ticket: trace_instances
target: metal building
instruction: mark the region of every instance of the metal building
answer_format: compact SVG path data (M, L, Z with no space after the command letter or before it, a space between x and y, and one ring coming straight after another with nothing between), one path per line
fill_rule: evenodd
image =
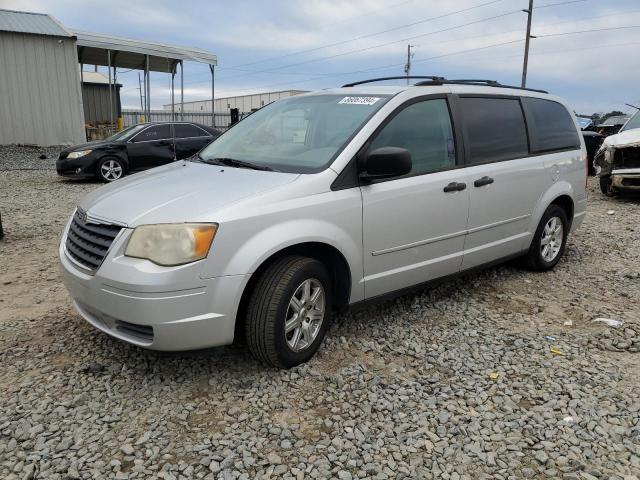
M74 36L50 15L6 10L0 10L0 144L56 145L81 143L85 140L83 115L76 45Z
M300 90L285 90L283 91L278 91L239 96L216 98L214 110L217 113L229 113L231 109L237 108L240 114L248 113L277 100L307 92ZM184 112L204 112L211 111L211 99L207 100L184 102ZM171 104L166 104L162 106L166 110L171 110ZM180 111L180 106L175 106L176 111Z
M107 67L110 115L108 128L113 131L119 123L113 99L118 67L144 71L145 112L149 115L151 109L150 71L170 74L172 103L179 106L183 98L183 61L190 61L208 64L211 75L211 93L214 98L214 68L217 64L217 56L202 49L135 40L88 32L71 32L50 15L0 9L0 144L32 144L45 146L81 143L85 141L84 120L81 86L82 66L87 65ZM173 87L180 66L179 87ZM180 93L179 102L175 101L175 88ZM180 116L171 112L172 118Z
M85 126L87 130L87 136L89 140L103 137L99 131L102 126L111 124L111 112L116 112L116 117L121 117L121 107L120 90L122 85L118 83L111 84L112 92L109 92L109 78L100 72L83 71L81 76L82 80L82 98Z

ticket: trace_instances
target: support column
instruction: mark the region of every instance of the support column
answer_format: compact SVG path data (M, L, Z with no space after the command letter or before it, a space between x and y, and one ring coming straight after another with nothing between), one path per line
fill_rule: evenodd
M145 54L145 123L150 122L150 105L149 92L150 88L149 87L150 83L149 66L149 56Z
M180 60L181 72L181 106L180 110L181 116L181 120L184 120L184 79L183 64L183 60Z
M114 123L113 118L113 100L112 96L111 77L112 79L111 72L111 50L107 50L107 55L108 77L109 103L109 116L110 128L113 128Z
M171 76L171 117L172 121L175 121L175 100L174 85L174 81L176 70L176 64L174 63L172 67Z
M215 128L215 101L214 86L215 84L214 65L209 65L211 73L211 87L212 105L211 109L212 117L212 127Z

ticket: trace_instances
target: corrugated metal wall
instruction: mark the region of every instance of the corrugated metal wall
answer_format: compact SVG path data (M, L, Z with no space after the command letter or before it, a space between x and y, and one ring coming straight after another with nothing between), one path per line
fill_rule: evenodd
M100 123L111 123L109 107L109 89L108 85L85 83L82 86L82 94L84 117L85 123L97 124ZM119 88L112 88L113 122L115 123L117 119L118 109L118 100Z
M20 33L0 32L0 144L14 144L57 145L76 144L85 141L84 124L76 47L73 39Z
M215 112L228 113L233 108L238 108L240 113L248 113L272 102L277 100L302 93L304 91L294 90L274 92L221 98L215 99ZM206 112L211 110L211 100L203 100L201 101L185 102L184 107L186 112ZM170 104L162 106L166 110L171 110ZM177 102L175 106L175 111L179 111L180 106Z

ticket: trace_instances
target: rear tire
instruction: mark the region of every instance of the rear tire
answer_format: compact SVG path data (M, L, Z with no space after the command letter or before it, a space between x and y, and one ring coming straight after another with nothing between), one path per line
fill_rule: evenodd
M99 179L104 182L112 182L121 178L125 175L125 167L123 163L120 159L112 157L108 157L100 160L97 165L97 170L96 172Z
M611 175L604 175L599 177L599 183L601 191L605 196L611 197L615 196L616 193L612 186Z
M247 343L252 354L257 360L267 365L282 368L289 368L308 361L318 349L326 332L331 317L332 293L330 276L324 265L318 261L310 258L298 256L287 256L277 260L263 272L250 295L245 321L245 330Z
M557 205L551 204L547 209L543 215L534 236L529 250L524 259L524 265L533 270L540 271L545 271L553 269L563 255L570 226L565 211Z

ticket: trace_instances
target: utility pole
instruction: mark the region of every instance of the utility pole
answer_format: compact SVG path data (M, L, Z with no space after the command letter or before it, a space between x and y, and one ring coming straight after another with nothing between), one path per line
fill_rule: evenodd
M411 67L411 59L413 55L410 50L416 46L408 45L407 46L407 63L405 64L404 71L407 77L407 85L409 85L409 79Z
M143 101L142 87L141 84L140 72L138 72L139 87L138 89L140 94L140 98L141 110L142 112L144 110Z
M529 47L531 36L531 31L533 8L533 0L529 0L529 5L528 10L522 10L528 14L527 26L525 42L525 48L523 65L521 87L524 88L526 87L526 82L528 62L529 51Z

